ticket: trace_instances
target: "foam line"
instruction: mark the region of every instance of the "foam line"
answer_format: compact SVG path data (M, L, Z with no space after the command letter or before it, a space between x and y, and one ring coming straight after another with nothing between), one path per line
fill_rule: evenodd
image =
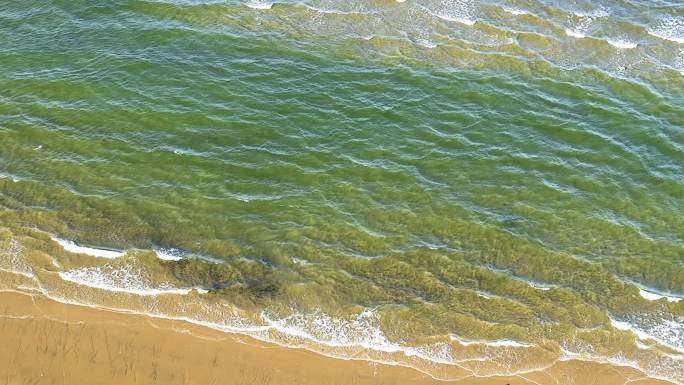
M82 275L75 272L71 272L58 272L59 276L64 280L70 282L83 286L109 291L127 293L142 296L153 296L169 294L182 295L187 295L194 289L188 288L153 288L131 287L125 287L117 286L106 283L106 281L99 281L91 279L84 279Z
M452 341L455 341L464 346L478 345L482 345L494 347L527 347L525 348L533 347L534 345L522 343L517 341L507 339L495 340L491 341L483 340L467 340L461 339L456 336L452 335L450 337Z
M246 6L253 9L266 10L267 10L271 9L274 4L275 3L270 3L252 2L248 2L250 3L245 3Z
M582 33L574 31L570 29L566 29L565 32L566 35L572 37L579 39L582 39L586 37L586 35Z
M682 298L673 296L670 296L658 293L651 290L647 290L642 288L639 288L639 294L640 294L642 298L652 301L656 301L664 298L665 299L669 302L678 302L682 300Z
M621 40L607 39L606 41L611 45L617 48L624 49L632 49L637 47L638 45L637 43L629 42L630 41Z
M179 261L183 259L183 257L174 254L174 253L161 249L162 250L155 249L154 251L159 259L167 261Z
M71 241L61 239L55 237L51 237L52 240L56 242L61 246L67 251L78 254L84 254L96 257L112 259L118 258L126 254L124 253L126 252L107 249L103 249L83 246L77 244Z
M512 8L502 7L503 10L508 13L517 16L529 14L529 12L523 10L517 9Z
M619 321L609 317L612 326L619 330L632 332L634 334L640 339L645 341L650 340L654 340L661 344L679 352L684 352L684 342L679 335L683 336L684 324L674 321L665 320L661 324L651 327L646 331L627 322L623 321Z

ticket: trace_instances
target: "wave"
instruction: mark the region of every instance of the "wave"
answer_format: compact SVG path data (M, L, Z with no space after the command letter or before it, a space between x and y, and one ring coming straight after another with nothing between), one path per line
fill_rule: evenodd
M602 8L600 8L590 12L586 12L578 11L574 10L570 12L577 17L586 18L602 18L610 16L610 12Z
M152 317L165 320L186 322L222 332L247 335L257 340L289 348L299 348L314 352L331 358L360 360L388 365L405 367L414 369L436 380L441 379L429 370L390 359L374 358L355 355L350 357L340 354L332 353L316 349L309 346L298 344L290 344L276 341L269 337L269 331L274 331L296 333L294 329L279 327L272 325L253 325L239 317L231 319L230 324L202 321L195 318L183 316L171 316L154 312L144 312L128 309L107 307L75 301L48 293L38 288L38 294L63 304L88 307L108 311ZM452 362L440 362L433 360L426 355L427 348L416 347L407 349L407 357L414 356L433 363L442 363L462 367ZM23 291L9 290L0 290L28 295L32 295ZM401 348L396 352L402 352Z
M468 4L452 3L447 3L443 2L440 8L436 10L431 9L425 6L420 6L424 11L433 16L445 21L460 23L469 26L473 26L477 21L472 15L470 11L470 7Z
M118 258L126 254L124 251L119 251L110 249L106 249L83 246L79 245L74 242L54 237L51 237L52 240L56 242L64 249L69 252L79 254L84 254L96 257L112 259Z
M489 346L494 347L509 347L530 348L535 346L531 344L527 344L512 340L508 339L494 340L495 341L477 340L473 341L473 340L462 339L456 336L452 335L450 337L452 341L455 341L464 346L479 345Z
M30 266L23 260L23 255L24 249L20 243L14 239L11 239L8 244L3 247L0 251L0 270L10 273L21 275L27 278L32 279L36 276Z
M646 365L642 366L637 361L628 359L622 354L605 357L585 352L580 352L574 351L565 346L561 348L561 356L558 360L562 362L573 360L577 360L589 362L607 363L613 365L632 368L646 373L650 379L667 381L669 383L681 384L682 382L677 379L681 378L682 360L679 358L674 358L670 354L663 355L668 358L663 362L656 363L654 362L646 362Z
M361 14L361 12L357 11L344 11L336 9L328 9L320 8L307 4L303 4L305 7L315 12L322 13L322 14L343 15L350 15Z
M653 36L680 44L684 44L684 18L669 17L662 20L660 24L656 27L647 29L648 33Z
M383 351L392 352L400 351L402 347L390 342L377 325L377 316L373 309L367 309L349 320L338 319L322 312L308 314L304 313L296 313L287 317L279 318L265 312L261 313L261 318L271 327L290 335L298 336L333 346L340 347L354 346L373 347Z
M164 248L160 249L154 249L154 251L157 257L162 260L169 261L179 261L183 259L182 252L175 249Z
M479 366L478 362L489 362L498 358L505 358L507 363L503 366L505 373L512 375L530 370L510 367L511 349L536 349L538 346L509 339L485 340L468 340L450 335L450 340L463 346L476 348L474 357L468 353L461 359L454 354L459 352L449 342L438 342L426 345L412 346L390 340L380 327L380 318L374 309L368 308L357 314L342 318L329 315L320 311L312 313L296 313L282 318L263 311L259 316L263 324L238 317L226 307L224 316L210 309L208 313L222 316L216 320L183 314L183 310L178 314L165 314L155 307L149 311L103 307L96 304L88 304L57 296L41 287L40 292L51 298L61 302L88 306L173 320L180 320L226 332L246 334L260 340L284 346L302 348L332 357L346 359L351 358L414 368L436 379L444 379L434 364L444 364L472 375L483 376L496 375ZM169 285L152 285L145 278L143 273L134 267L116 268L104 266L70 270L59 274L62 279L87 287L146 296L155 296L169 294L188 294L197 288L176 288ZM475 365L471 369L462 365Z
M437 44L425 39L417 39L416 42L417 45L427 48L435 48L438 46Z
M452 22L456 22L470 26L473 26L477 21L473 19L465 17L457 17L439 14L432 14L435 16L443 20Z
M1 268L0 266L0 271L3 271L11 274L15 274L23 276L27 278L31 279L35 278L35 275L31 272L24 271L11 269Z
M648 321L648 319L640 320L640 322L630 321L621 321L610 318L611 325L618 330L629 331L636 335L640 339L645 341L653 340L676 351L684 353L684 317L679 317L675 319L669 320Z
M680 44L684 44L684 37L680 37L672 35L670 35L661 31L648 30L648 33L653 36Z
M557 286L551 285L549 285L536 282L527 280L525 280L526 283L533 288L534 288L538 290L547 291Z
M5 179L10 179L12 182L17 183L21 180L20 179L12 175L8 174L0 173L0 178Z
M263 340L287 346L300 347L341 358L355 357L383 362L408 362L410 367L426 368L426 362L452 365L460 370L469 370L479 374L491 374L493 369L481 367L476 362L493 362L508 373L522 369L516 360L511 361L508 354L513 349L524 356L539 351L539 346L506 338L487 340L468 340L453 336L445 336L446 341L417 346L388 337L380 326L380 317L374 309L366 309L359 314L348 317L331 316L320 311L311 313L296 313L282 318L266 312L254 315L257 319L234 323L232 318L224 318L221 312L206 306L206 314L217 312L207 318L204 311L188 311L182 307L178 310L153 309L161 315L149 314L145 310L139 313L168 318L180 318L175 316L181 316L187 321L224 330L252 335L260 333ZM95 289L147 297L164 296L169 303L176 303L177 299L169 296L184 296L193 293L206 294L209 290L193 287L178 287L166 282L152 282L143 266L128 264L134 256L129 259L112 261L102 266L77 268L56 273L63 281ZM684 323L676 320L666 321L660 324L625 320L616 321L614 325L617 329L633 331L642 340L652 339L663 345L675 349L684 344L677 337L680 332L684 335ZM182 250L158 248L154 250L158 258L179 260ZM518 278L531 287L541 290L550 290L552 286L525 279ZM466 349L465 357L457 344ZM78 296L91 294L81 290ZM113 265L126 262L125 267ZM495 360L505 359L505 365ZM200 298L193 295L192 301ZM202 309L207 305L202 301ZM116 306L127 307L122 303Z
M359 360L388 365L412 368L436 380L444 380L439 375L435 375L431 369L436 369L435 365L425 369L389 359L376 359L359 356L342 356L321 351L304 346L277 342L268 337L269 330L273 330L273 326L252 326L247 323L243 324L238 320L230 325L201 321L192 318L180 316L172 316L151 312L141 312L128 309L121 309L105 307L83 303L51 295L40 290L38 294L60 303L128 314L147 316L166 320L184 322L226 333L247 335L257 340L290 348L302 348L331 358ZM627 362L623 359L609 359L578 354L561 348L562 356L550 363L541 363L537 366L507 373L507 375L518 376L530 380L523 375L552 367L555 362L562 362L572 360L583 362L589 362L608 363L622 367L630 367L641 371L645 370L632 362ZM479 375L470 370L464 368L456 363L449 362L448 365L464 369L466 374L454 379L461 379L471 377L485 378L501 376L503 374L493 374ZM671 378L649 373L649 378L660 379L670 382ZM413 353L424 356L425 350L420 348L412 348ZM23 291L9 290L0 290L1 291L18 293L31 296L35 295ZM677 356L672 355L676 370L681 359ZM486 357L472 358L465 361L487 361ZM506 354L511 355L511 351L507 349ZM645 348L651 348L646 345L641 345ZM504 346L509 344L503 341ZM513 341L511 345L517 345Z
M606 42L613 46L617 48L624 49L632 49L637 47L639 45L636 43L625 40L617 39L606 39Z
M639 287L639 293L641 297L648 300L655 301L662 299L666 299L669 302L678 302L682 300L682 298L673 296L665 295L658 292L643 289Z
M272 6L276 3L262 2L246 2L248 3L244 3L244 5L250 8L255 9L264 10L268 10L272 8Z
M379 326L379 319L374 309L366 309L360 313L348 319L337 318L322 312L308 313L298 313L282 318L277 318L264 312L261 316L268 326L286 335L300 337L318 345L336 348L351 348L356 347L371 351L389 353L399 353L409 357L413 357L435 363L458 366L452 354L451 347L445 343L435 343L430 345L414 347L390 341Z
M569 29L565 29L565 34L568 36L580 39L582 39L586 37L586 35L582 33Z
M515 8L512 8L502 7L503 10L508 13L516 16L525 15L531 14L531 13L526 11Z
M117 268L113 268L109 266L102 267L87 267L57 273L63 280L84 286L109 291L127 293L142 296L155 296L168 294L181 295L186 295L192 292L193 288L176 288L166 284L155 287L146 281L140 271L131 267Z
M508 271L503 269L499 269L491 266L486 266L487 269L494 272L504 274L510 278L520 282L524 283L533 288L538 290L547 291L557 287L556 285L548 284L535 281L521 277L513 275Z

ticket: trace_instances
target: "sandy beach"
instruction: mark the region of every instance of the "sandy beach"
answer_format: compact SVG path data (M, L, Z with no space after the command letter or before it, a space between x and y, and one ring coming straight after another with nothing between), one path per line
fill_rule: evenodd
M295 384L477 384L485 385L526 384L622 384L643 385L670 384L665 381L650 379L635 369L581 361L563 361L541 371L506 377L465 377L456 381L439 381L413 369L358 360L344 360L327 357L301 349L295 349L268 344L245 336L226 333L188 323L60 303L39 295L10 292L1 292L0 336L0 382L7 385L30 384Z

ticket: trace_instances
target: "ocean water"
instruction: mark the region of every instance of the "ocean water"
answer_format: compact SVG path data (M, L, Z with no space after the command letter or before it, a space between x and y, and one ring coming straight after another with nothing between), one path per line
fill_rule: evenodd
M684 381L684 5L677 1L425 0L324 0L272 2L219 0L77 1L0 0L0 290L38 291L58 300L185 320L330 355L410 365L441 379L520 373L573 358L629 365L678 384Z

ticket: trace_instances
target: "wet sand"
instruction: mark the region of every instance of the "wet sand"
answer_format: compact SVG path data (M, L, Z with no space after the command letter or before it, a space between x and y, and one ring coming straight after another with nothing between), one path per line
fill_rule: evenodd
M32 295L3 291L0 295L0 384L80 384L84 385L107 384L208 384L245 384L262 385L273 384L324 385L398 384L511 385L538 384L664 385L670 382L650 379L636 369L577 360L560 362L541 371L506 377L466 377L453 381L439 381L411 368L353 360L345 360L327 357L301 349L294 349L265 343L246 336L226 333L184 322L160 319L56 302L38 294Z

